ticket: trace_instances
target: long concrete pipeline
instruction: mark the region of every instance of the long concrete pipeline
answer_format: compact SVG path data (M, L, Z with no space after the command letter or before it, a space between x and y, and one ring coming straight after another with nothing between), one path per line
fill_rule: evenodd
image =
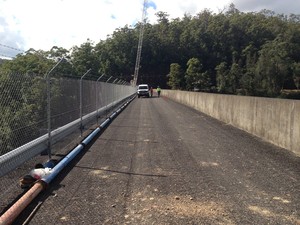
M90 134L79 144L53 168L50 174L44 178L35 183L22 197L3 214L0 218L0 225L8 225L12 223L20 214L35 198L41 192L45 189L48 185L73 159L98 135L100 131L104 128L135 98L135 95L125 103L117 110L110 115L105 121Z

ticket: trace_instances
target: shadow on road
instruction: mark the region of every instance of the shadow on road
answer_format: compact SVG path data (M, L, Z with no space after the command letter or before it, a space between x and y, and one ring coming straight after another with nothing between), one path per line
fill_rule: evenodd
M168 177L167 175L153 174L136 173L122 171L112 170L104 169L89 167L75 166L78 168L93 170L103 171L122 174L134 175L141 176L158 177Z

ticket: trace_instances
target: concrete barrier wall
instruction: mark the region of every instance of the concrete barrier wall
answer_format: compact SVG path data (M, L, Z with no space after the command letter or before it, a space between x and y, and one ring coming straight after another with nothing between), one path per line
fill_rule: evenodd
M208 115L236 127L246 131L276 145L289 150L300 156L300 100L275 99L271 98L253 97L203 93L199 92L192 92L172 90L163 90L161 94L173 100L191 107Z

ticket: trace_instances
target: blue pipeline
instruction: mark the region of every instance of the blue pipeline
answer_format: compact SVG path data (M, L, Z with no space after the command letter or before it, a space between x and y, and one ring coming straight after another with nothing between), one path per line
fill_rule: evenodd
M97 128L88 136L82 141L82 144L85 146L89 144L100 131L100 128L99 127Z
M100 129L101 128L107 127L106 126L111 120L112 119L108 118L100 125Z
M60 173L63 168L65 168L68 163L75 158L84 147L82 144L80 144L76 147L66 156L53 168L50 174L46 177L42 179L42 180L48 184Z
M72 161L94 138L100 133L101 129L105 128L127 105L135 98L133 97L124 104L116 111L112 114L97 128L90 134L78 145L66 156L55 166L53 168L50 174L41 180L48 184Z

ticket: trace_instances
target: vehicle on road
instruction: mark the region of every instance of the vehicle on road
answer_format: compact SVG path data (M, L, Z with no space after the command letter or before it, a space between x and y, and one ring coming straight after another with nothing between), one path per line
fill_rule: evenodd
M142 95L143 96L150 97L150 92L149 85L147 84L142 84L138 85L137 93L139 99Z

